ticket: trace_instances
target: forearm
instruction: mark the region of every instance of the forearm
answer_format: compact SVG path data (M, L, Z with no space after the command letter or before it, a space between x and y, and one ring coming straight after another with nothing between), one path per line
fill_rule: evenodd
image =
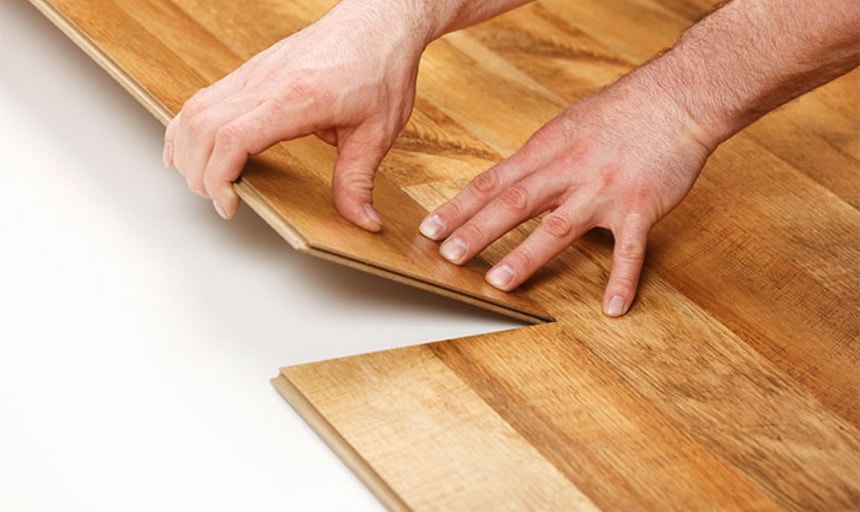
M657 81L657 85L672 94L693 121L693 129L704 144L712 148L769 111L853 69L860 58L860 2L854 0L734 0L692 27L681 39L675 47L642 69Z
M353 15L361 17L383 17L388 20L386 30L400 32L409 43L422 49L431 42L447 33L471 26L494 17L522 5L529 3L534 0L342 0L328 15Z
M468 27L490 19L522 5L529 3L534 0L410 0L419 5L428 20L433 19L434 33L434 39L447 33Z

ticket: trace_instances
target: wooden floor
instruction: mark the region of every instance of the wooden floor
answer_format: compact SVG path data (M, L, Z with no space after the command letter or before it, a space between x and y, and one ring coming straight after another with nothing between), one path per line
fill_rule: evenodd
M490 248L484 261L461 270L441 262L434 245L416 234L422 213L453 195L469 178L516 149L530 134L568 104L597 89L670 44L713 3L697 0L545 0L433 44L422 62L416 113L383 166L376 199L388 227L382 236L365 234L343 222L332 209L328 185L335 154L326 145L309 139L281 145L252 162L238 188L242 195L294 248L540 324L518 330L282 369L273 384L390 508L422 510L684 510L721 509L860 510L860 285L858 281L860 206L858 99L860 79L857 71L760 120L716 151L687 200L653 230L639 298L631 313L618 321L604 318L599 307L610 264L611 240L603 233L589 233L515 294L501 294L483 284L481 273L526 234L528 226ZM231 2L224 0L31 0L164 122L194 91L228 72L248 57L318 17L333 2Z

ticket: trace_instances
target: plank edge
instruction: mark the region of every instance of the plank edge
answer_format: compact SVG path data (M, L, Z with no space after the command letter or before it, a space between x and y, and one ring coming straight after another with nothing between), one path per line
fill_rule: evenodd
M248 206L285 240L291 247L297 251L305 253L310 252L310 245L307 239L293 226L289 223L288 219L281 214L250 184L245 180L241 178L234 185L234 189L237 194Z
M241 199L295 250L316 257L468 304L529 324L537 324L556 321L553 317L537 309L529 311L498 303L486 298L471 295L436 283L428 282L400 272L354 259L323 247L315 246L281 214L248 182L240 178L234 185L234 189ZM167 125L173 117L172 112L141 84L130 75L91 39L61 12L45 0L27 0L42 14L163 124Z
M282 398L283 398L367 487L380 501L386 508L392 511L411 511L410 507L405 503L371 466L348 442L322 414L285 375L282 373L269 381Z
M173 117L168 108L159 101L144 87L130 75L125 72L115 61L88 37L82 32L65 16L48 2L44 0L28 0L30 4L46 17L52 23L133 97L140 103L160 122L166 126Z

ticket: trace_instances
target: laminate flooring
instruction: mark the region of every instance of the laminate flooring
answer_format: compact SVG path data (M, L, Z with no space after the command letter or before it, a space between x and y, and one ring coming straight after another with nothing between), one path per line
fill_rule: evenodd
M858 75L856 71L771 114L722 146L712 157L688 198L653 230L637 304L624 319L606 319L599 307L610 264L611 238L596 231L579 240L516 293L502 294L483 284L482 272L528 233L528 223L486 251L483 260L463 269L445 264L415 230L422 214L456 193L471 177L515 150L534 131L570 103L603 86L667 46L713 5L699 0L544 0L434 43L423 57L415 115L381 168L376 199L388 227L382 235L364 234L338 217L330 203L329 176L335 157L331 148L310 138L279 145L252 161L237 188L244 199L296 249L540 324L517 330L281 369L273 384L389 508L418 510L727 509L841 510L860 509L860 416L858 238L860 191L858 176ZM238 2L185 0L31 0L165 123L193 92L230 71L248 57L320 16L333 2Z

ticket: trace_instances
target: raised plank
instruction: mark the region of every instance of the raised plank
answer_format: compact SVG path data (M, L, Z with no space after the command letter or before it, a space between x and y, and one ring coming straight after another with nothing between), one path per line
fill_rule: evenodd
M435 247L417 234L417 224L426 212L382 177L378 181L377 197L387 226L381 235L371 235L350 225L337 214L333 207L330 192L330 175L335 158L334 149L312 138L307 138L272 148L254 160L237 186L238 194L297 250L485 308L530 323L552 319L522 293L506 294L488 285L482 277L490 265L480 259L456 271L438 260ZM234 21L225 26L219 38L184 10L194 6L160 0L91 0L84 2L65 0L33 0L35 5L66 32L162 121L166 123L192 93L235 68L257 48L244 42L249 35L268 41L264 30L233 31ZM224 12L205 4L198 9L203 13ZM281 26L280 36L288 35Z

